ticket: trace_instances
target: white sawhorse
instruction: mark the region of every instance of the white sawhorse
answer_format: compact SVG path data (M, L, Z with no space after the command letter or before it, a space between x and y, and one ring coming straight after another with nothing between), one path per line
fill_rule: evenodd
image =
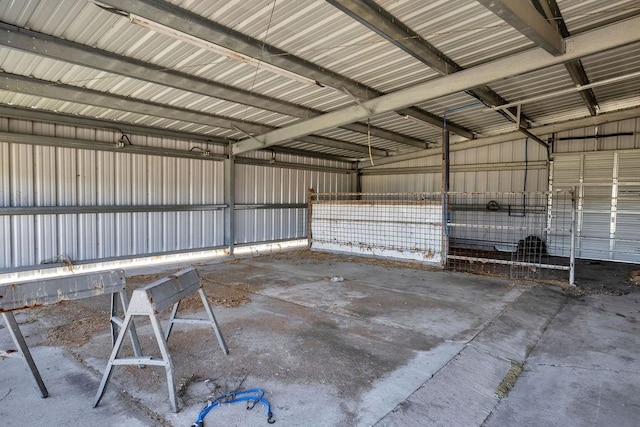
M165 367L169 392L169 398L174 412L178 412L178 403L176 395L173 374L173 365L168 351L167 342L174 323L203 323L211 325L221 348L226 355L228 350L210 305L203 290L200 278L197 271L193 268L189 268L133 291L131 301L125 315L124 321L116 340L94 401L94 407L98 405L103 396L115 365L152 365ZM139 356L132 358L121 358L117 357L125 335L132 323L133 316L148 316L150 320L161 354L162 360ZM180 301L184 298L198 292L209 319L189 319L176 317ZM158 319L157 314L173 305L167 332L163 334L161 325Z

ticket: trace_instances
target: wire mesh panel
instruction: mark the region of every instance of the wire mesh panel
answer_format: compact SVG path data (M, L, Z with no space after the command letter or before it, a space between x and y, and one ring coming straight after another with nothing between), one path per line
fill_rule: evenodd
M512 193L448 193L447 208L448 215L445 233L448 237L447 267L453 270L492 274L514 278L566 280L570 270L570 257L572 250L572 225L575 214L572 192L514 192Z
M310 193L310 237L310 244L312 249L416 260L439 264L442 260L442 196L438 193Z

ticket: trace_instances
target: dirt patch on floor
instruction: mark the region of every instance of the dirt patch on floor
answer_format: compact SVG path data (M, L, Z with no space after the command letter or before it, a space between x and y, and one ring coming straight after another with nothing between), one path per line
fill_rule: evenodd
M211 305L233 308L250 302L249 293L250 295L249 286L241 284L228 284L220 282L206 276L202 277L203 288L208 301ZM195 311L203 310L203 305L199 294L194 294L181 301L180 310Z
M429 270L439 270L439 267L411 260L396 260L385 258L381 258L362 256L353 256L347 255L313 251L308 249L300 249L302 250L289 251L277 253L260 255L253 257L258 259L265 258L276 260L293 262L297 264L305 264L311 262L317 263L336 262L342 262L364 264L392 268L411 268Z
M636 286L640 286L640 270L634 270L630 272L629 279L632 284Z
M46 332L46 344L56 346L80 347L87 343L94 335L108 332L110 329L109 315L107 311L98 311L92 310L76 302L70 301L64 301L57 304L44 307L40 314L43 316L53 316L55 323L62 323L57 325L49 327Z
M249 297L249 285L238 283L224 283L215 279L220 274L219 272L206 274L201 274L201 278L204 290L208 300L211 304L230 308L237 307L251 301ZM127 288L131 291L160 279L164 278L178 271L178 269L174 269L161 274L136 275L136 276L127 277ZM183 299L180 304L180 311L184 310L193 312L203 310L203 305L200 296L196 293ZM241 260L233 260L223 264L237 264Z

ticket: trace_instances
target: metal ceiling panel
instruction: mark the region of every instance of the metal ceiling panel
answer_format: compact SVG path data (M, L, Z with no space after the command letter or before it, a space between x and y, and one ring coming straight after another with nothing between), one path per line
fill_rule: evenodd
M348 94L332 88L306 84L226 57L201 47L135 25L125 17L110 13L85 0L63 0L56 2L37 0L12 1L0 0L0 17L2 21L196 76L319 110L331 111L356 103ZM325 2L314 0L264 2L240 0L199 2L188 0L169 0L174 4L257 39L307 60L383 91L393 91L438 76L430 68ZM534 44L479 3L467 0L442 0L426 2L407 0L375 0L380 5L462 66L468 67L530 48ZM7 72L58 82L181 108L282 127L297 120L289 116L70 64L0 47L0 67ZM4 103L171 129L192 131L209 135L244 138L241 132L181 121L179 116L162 118L15 93L0 92L0 101ZM575 34L640 12L638 0L557 0L570 31ZM562 65L493 84L492 88L509 102L572 87L572 82ZM589 78L596 81L639 70L640 46L632 45L582 59ZM576 93L523 105L523 113L538 123L555 122L588 114ZM482 135L510 131L512 124L500 115L482 108L448 112L448 119ZM371 119L373 125L430 142L441 141L441 130L389 112ZM639 78L594 89L603 112L638 105ZM474 102L474 98L462 93L425 103L419 106L435 115ZM332 129L322 134L367 146L367 135ZM415 148L372 137L372 146L400 153ZM296 147L345 156L345 151L291 141Z
M506 99L512 102L524 101L540 95L551 94L561 91L574 88L575 85L563 65L558 65L491 84L490 87ZM549 97L543 100L525 103L522 107L522 113L535 122L540 124L565 120L590 115L578 92Z
M403 116L393 112L383 114L371 117L371 126L383 126L387 129L407 135L409 135L422 141L429 142L440 141L442 134L441 129L409 116ZM414 147L407 147L408 150L412 150Z
M205 4L183 0L172 0L173 4L201 15L258 40L264 40L267 36L266 43L277 47L334 72L341 74L381 91L396 90L411 83L434 77L438 75L422 63L404 52L326 2L318 1L285 1L267 4L259 3L262 7L250 7L243 1L222 1ZM233 13L221 13L220 10L233 10Z
M378 4L387 10L454 61L465 68L510 54L533 46L532 42L508 24L479 3L475 1L463 0L443 0L423 2L418 2L410 0L375 0Z
M640 72L640 44L636 43L599 54L586 57L582 61L588 76L591 82L599 82L622 77ZM594 92L603 112L632 107L640 104L640 75L633 78L594 88Z
M574 35L599 26L605 25L619 19L640 13L640 5L637 0L557 0L558 5L562 14L564 20L570 33Z

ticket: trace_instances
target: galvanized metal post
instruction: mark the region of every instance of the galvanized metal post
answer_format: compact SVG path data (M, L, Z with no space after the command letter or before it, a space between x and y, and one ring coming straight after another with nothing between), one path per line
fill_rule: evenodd
M572 199L571 210L571 226L570 249L570 262L569 283L571 286L575 286L575 250L576 210L576 187L573 187L571 194Z
M225 225L224 234L224 243L228 248L229 255L234 254L235 236L235 157L231 153L231 148L229 145L229 156L224 162L224 201L226 205L224 221Z
M307 230L308 248L311 249L312 239L312 219L313 203L316 197L316 193L313 188L309 188L307 195L308 200L307 219Z
M443 136L442 163L442 266L446 268L448 255L449 243L448 212L449 209L448 204L449 180L450 176L450 148L449 144L450 134L446 127L446 115Z
M351 187L350 192L355 193L359 193L362 191L361 184L361 177L362 175L360 169L358 168L358 164L357 162L353 164L355 164L355 168L351 173Z

